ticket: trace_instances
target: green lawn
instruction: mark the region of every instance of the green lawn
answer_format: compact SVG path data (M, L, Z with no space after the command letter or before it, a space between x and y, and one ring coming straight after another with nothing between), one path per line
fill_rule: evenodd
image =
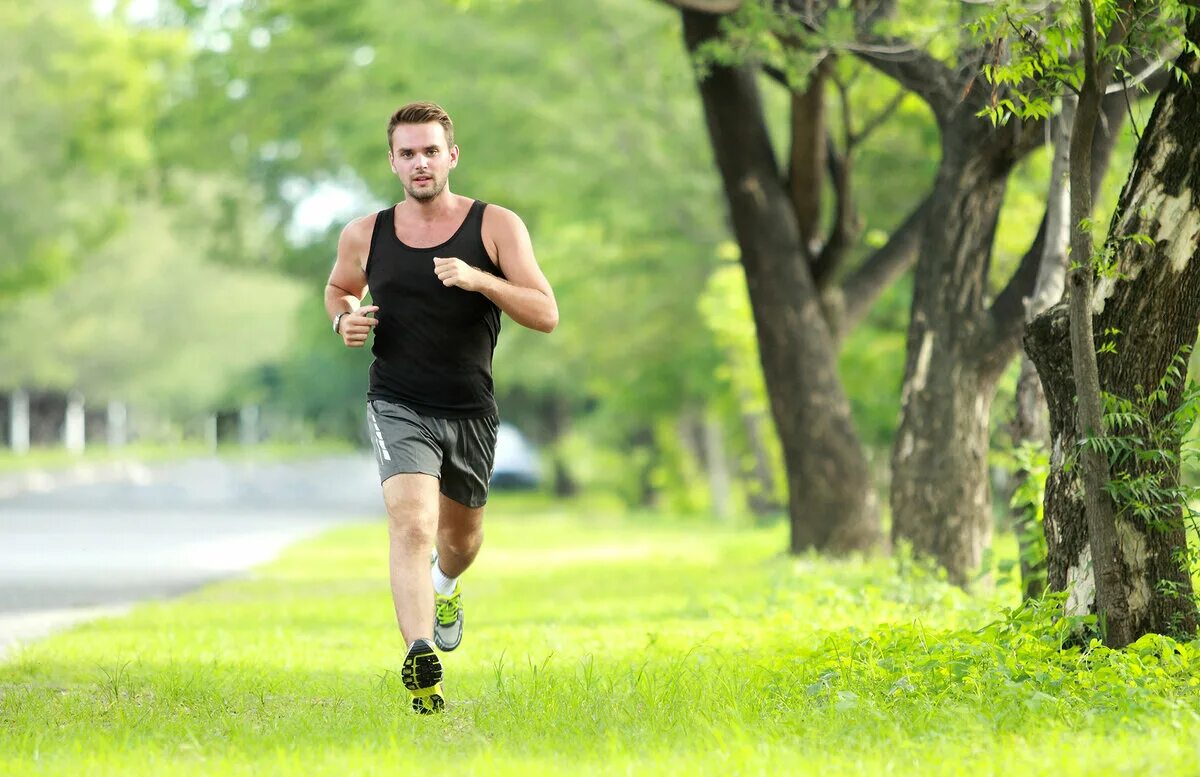
M386 586L385 531L381 523L345 528L298 546L245 579L216 585L173 602L138 607L130 616L95 622L29 647L0 664L0 774L337 774L912 774L1195 774L1200 733L1200 701L1193 661L1200 661L1200 646L1149 637L1127 652L1059 650L1063 630L1043 614L1002 610L1004 595L971 598L922 572L886 559L844 562L783 557L784 528L733 531L654 519L586 519L497 499L480 561L464 580L467 630L461 649L444 657L449 710L441 716L414 717L397 674L401 652Z
M203 443L194 441L176 444L133 443L113 450L102 443L90 445L82 454L74 454L61 447L36 447L21 455L14 454L10 449L0 447L0 476L32 470L62 471L83 465L98 465L135 462L140 464L155 465L215 455L226 459L271 461L309 458L315 456L345 454L356 450L351 444L335 439L322 439L303 443L264 443L248 446L232 443L222 443L215 452Z

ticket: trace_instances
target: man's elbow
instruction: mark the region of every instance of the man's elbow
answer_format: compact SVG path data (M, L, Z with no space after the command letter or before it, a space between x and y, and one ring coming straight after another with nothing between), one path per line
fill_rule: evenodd
M548 313L545 317L538 321L534 327L536 330L548 334L554 331L558 324L559 318L557 308Z

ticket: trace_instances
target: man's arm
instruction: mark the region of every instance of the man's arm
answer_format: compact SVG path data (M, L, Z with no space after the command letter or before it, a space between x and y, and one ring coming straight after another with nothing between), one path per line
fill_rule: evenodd
M507 280L470 266L456 258L434 258L435 271L445 286L454 286L484 294L519 325L548 333L556 328L559 318L557 304L551 287L536 261L527 227L514 212L490 204L484 215L484 236L494 244L497 264Z
M365 267L375 215L355 219L344 228L339 238L337 256L324 292L325 307L331 322L337 319L337 315L345 313L338 322L337 332L348 347L363 347L370 332L379 321L366 315L379 309L375 306L360 307L361 301L367 290Z

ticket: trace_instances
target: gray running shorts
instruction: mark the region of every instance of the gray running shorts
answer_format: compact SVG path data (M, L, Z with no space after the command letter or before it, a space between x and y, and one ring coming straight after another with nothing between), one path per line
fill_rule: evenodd
M422 415L404 405L376 399L368 402L369 433L374 445L381 483L394 475L402 473L425 473L439 478L441 494L470 508L482 507L487 500L489 482L493 469L498 426L498 417L450 419Z

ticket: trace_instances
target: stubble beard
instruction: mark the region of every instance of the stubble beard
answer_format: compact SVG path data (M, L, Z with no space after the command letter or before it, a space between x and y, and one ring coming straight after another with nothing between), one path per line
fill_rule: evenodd
M405 189L407 195L417 201L422 202L427 202L437 197L444 190L447 180L434 178L434 184L431 188L423 190L418 190L406 184Z

